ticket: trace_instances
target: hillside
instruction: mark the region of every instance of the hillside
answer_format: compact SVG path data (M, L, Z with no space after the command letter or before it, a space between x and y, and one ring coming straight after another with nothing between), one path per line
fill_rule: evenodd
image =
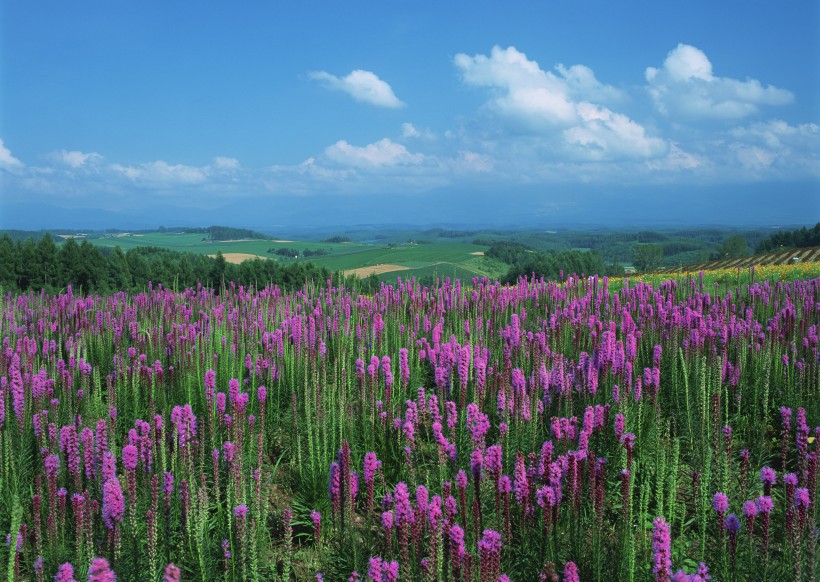
M688 272L703 270L713 270L740 267L740 268L767 265L782 265L791 263L820 261L820 247L810 247L755 255L737 258L730 258L693 264L680 267L666 267L658 269L657 273L669 273L681 271Z

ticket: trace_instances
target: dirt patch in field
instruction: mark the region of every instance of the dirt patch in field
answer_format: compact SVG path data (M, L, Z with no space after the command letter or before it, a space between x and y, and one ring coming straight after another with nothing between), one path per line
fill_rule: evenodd
M356 275L361 278L365 278L373 274L377 275L390 272L408 270L410 267L392 264L380 264L380 265L361 267L344 271L345 276Z
M257 255L245 253L223 253L223 257L225 258L226 262L234 264L239 264L246 260L257 259L267 259ZM216 258L215 254L207 255L212 258Z
M471 252L470 255L479 256L484 256L486 252L482 251L474 251L476 252Z
M288 240L278 239L280 240L275 239L271 241L277 243L289 243L296 242L292 240Z

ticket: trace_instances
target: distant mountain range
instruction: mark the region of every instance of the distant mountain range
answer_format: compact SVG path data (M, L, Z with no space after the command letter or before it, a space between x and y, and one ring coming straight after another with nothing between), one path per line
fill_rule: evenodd
M494 192L430 192L414 196L329 196L321 197L283 196L260 199L239 197L235 203L216 208L188 207L165 205L122 210L73 206L57 200L50 204L36 200L11 200L4 196L0 200L0 228L30 230L68 228L101 230L109 228L130 229L153 229L161 225L194 226L221 224L246 227L263 232L294 233L316 230L337 229L358 225L448 226L461 228L492 227L558 228L562 227L609 228L684 226L709 224L733 226L775 226L813 223L820 219L820 188L815 184L790 187L786 197L777 192L785 186L749 185L741 201L717 187L703 188L686 195L670 187L657 188L656 194L648 195L646 189L619 189L605 195L573 186L546 191L541 187L507 196Z

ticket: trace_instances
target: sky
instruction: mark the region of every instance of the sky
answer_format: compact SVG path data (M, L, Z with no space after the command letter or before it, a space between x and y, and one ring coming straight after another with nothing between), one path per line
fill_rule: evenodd
M150 228L162 225L228 224L263 229L363 224L548 225L810 224L820 219L820 15L816 1L697 1L680 2L559 0L442 2L282 1L205 2L0 0L0 228Z

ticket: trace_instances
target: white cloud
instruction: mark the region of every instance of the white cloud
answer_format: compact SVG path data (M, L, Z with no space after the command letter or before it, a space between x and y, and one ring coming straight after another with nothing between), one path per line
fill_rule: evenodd
M230 157L218 156L212 159L212 167L217 170L226 171L236 170L240 168L240 163L238 159Z
M735 128L728 133L735 140L729 144L728 150L734 154L738 162L745 168L752 170L766 169L772 172L780 172L791 173L796 176L806 173L816 176L820 174L820 125L810 123L793 126L781 120L770 121L752 124L748 126Z
M469 56L462 53L456 55L454 62L461 73L463 81L469 85L493 88L498 94L491 103L501 113L539 124L547 123L564 125L574 122L577 117L569 93L568 85L552 73L543 71L535 61L530 60L513 46L506 49L494 46L489 57L482 55Z
M161 160L135 166L125 166L118 164L111 164L111 169L131 180L143 182L160 186L165 185L169 186L176 185L203 183L207 178L207 171L201 168L179 164L169 164L164 161Z
M385 108L399 108L405 105L402 101L397 98L389 84L382 80L372 72L358 69L343 77L339 77L323 71L309 73L310 78L321 82L330 89L342 91L350 95L357 101Z
M94 152L86 153L78 151L59 150L61 151L55 152L50 156L58 163L75 169L81 168L87 164L96 164L103 161L103 157L101 155Z
M557 64L556 69L564 80L571 95L577 98L598 102L615 102L625 100L625 94L620 90L612 86L601 83L595 76L594 72L588 66L577 64L568 68L561 64Z
M20 169L25 165L20 160L14 157L9 149L5 145L2 139L0 139L0 168L8 170Z
M388 167L402 165L417 165L422 163L425 157L421 154L410 153L406 147L387 138L383 138L377 142L361 147L354 146L342 139L325 150L326 156L331 160L340 164L368 168Z
M615 112L593 101L620 101L623 96L620 91L597 80L592 70L583 65L575 65L568 68L559 64L556 68L558 74L542 70L540 66L514 47L503 49L497 46L492 49L490 56L457 54L455 61L465 83L494 90L496 94L489 106L504 117L515 120L527 130L541 133L547 140L552 132L560 131L558 138L562 150L555 152L571 158L616 159L627 157L643 158L664 155L668 145L661 139L648 136L645 128L625 115Z
M621 114L582 101L576 106L582 121L580 125L564 130L563 135L566 142L580 147L594 159L620 157L641 157L650 158L662 155L667 151L666 141L656 138L648 137L644 127Z
M712 65L704 52L692 45L680 44L668 54L661 68L648 67L645 72L648 90L658 110L665 115L677 115L693 119L738 119L757 113L761 106L779 106L791 103L794 98L792 92L769 85L764 87L758 80L750 79L743 81L714 75Z

